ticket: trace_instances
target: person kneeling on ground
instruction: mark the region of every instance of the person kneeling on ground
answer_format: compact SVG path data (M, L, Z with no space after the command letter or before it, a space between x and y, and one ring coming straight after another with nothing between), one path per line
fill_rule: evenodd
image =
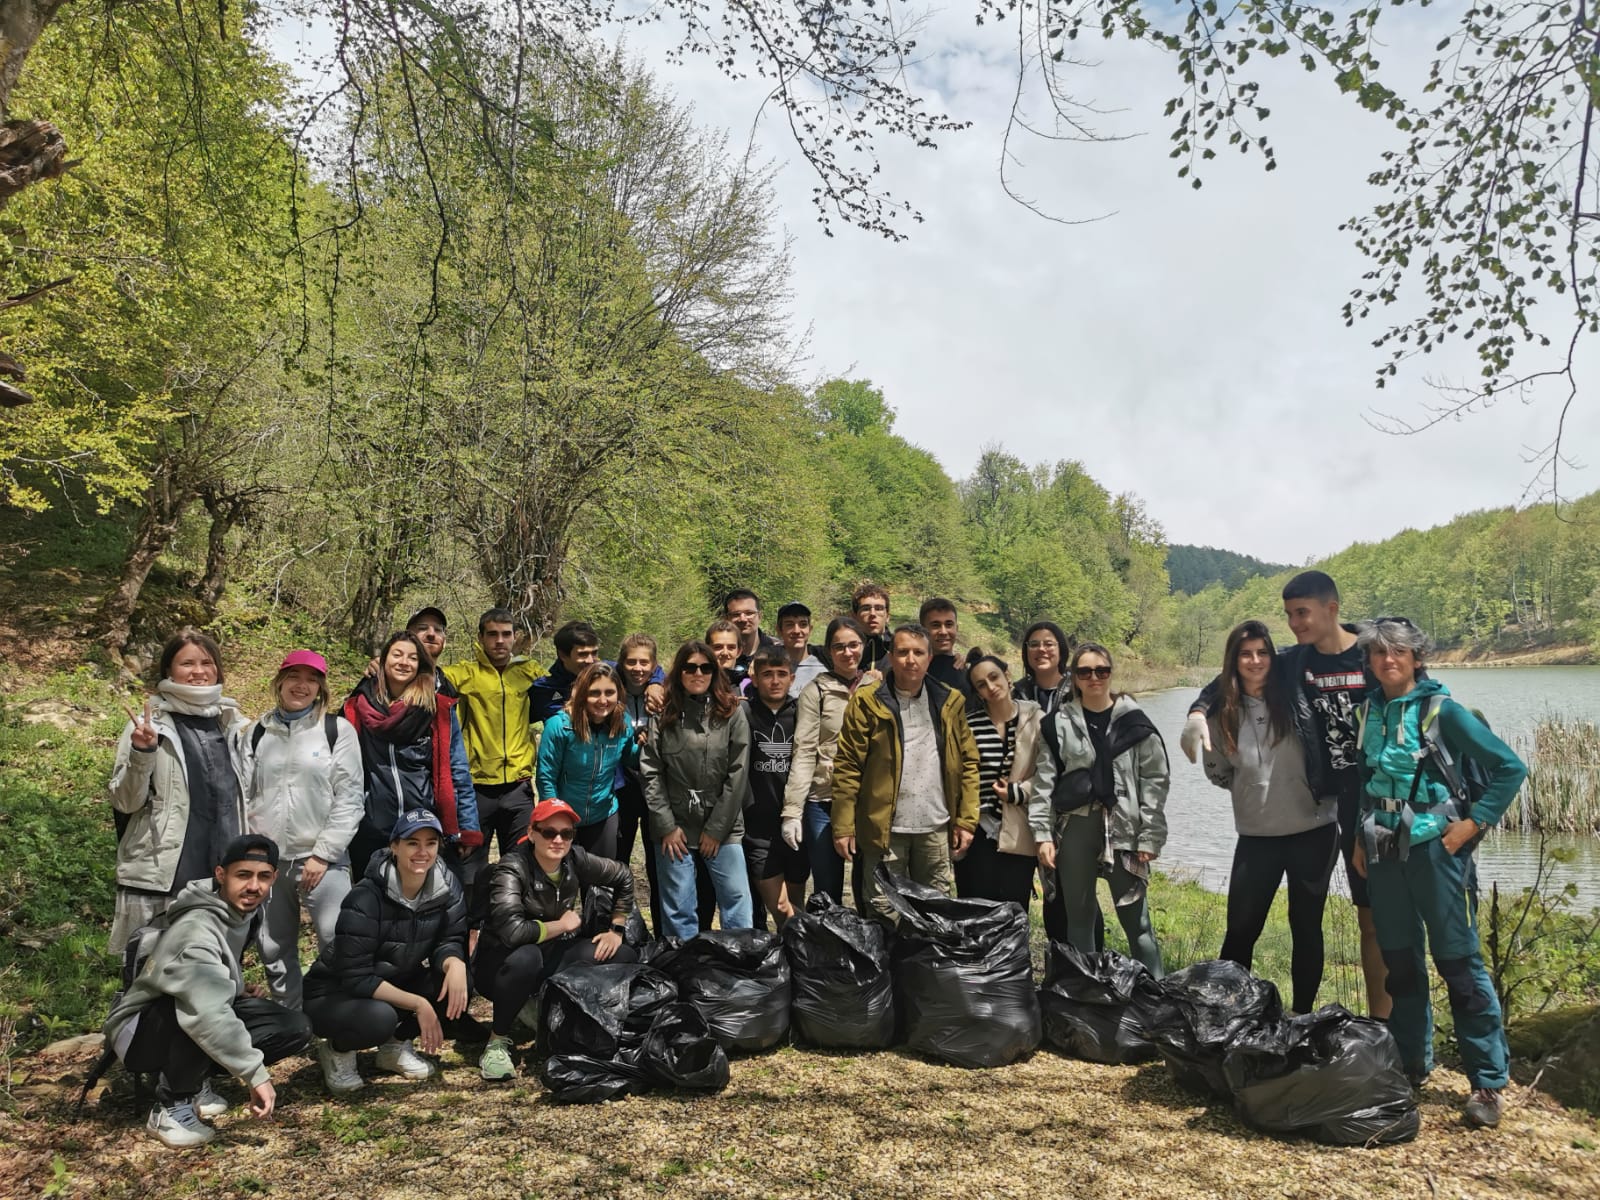
M259 1118L270 1117L277 1101L268 1066L305 1048L312 1033L305 1016L264 998L259 987L242 983L241 955L253 932L255 918L275 880L279 856L277 846L265 836L247 835L232 839L222 852L212 880L194 880L181 891L164 914L165 926L143 970L112 1010L102 1032L130 1072L160 1072L157 1098L146 1127L169 1148L203 1145L215 1137L215 1130L201 1118L220 1116L227 1105L206 1088L206 1077L217 1067L232 1074L250 1089L250 1113Z
M634 907L634 877L626 864L595 855L574 844L578 822L576 810L559 799L545 799L533 809L529 836L493 866L488 877L488 917L473 966L477 989L491 999L494 1007L492 1035L479 1064L482 1079L499 1082L515 1077L512 1034L518 1013L537 993L545 978L576 963L637 961L635 951L623 943L624 926ZM609 930L587 939L581 936L584 892L596 886L610 889L614 898Z
M324 947L305 980L305 1009L319 1038L318 1055L327 1087L338 1094L363 1087L355 1052L377 1046L377 1069L423 1080L435 1071L431 1063L417 1054L412 1039L420 1038L423 1053L437 1054L445 1037L440 1017L453 1023L465 1015L469 997L466 966L467 916L465 895L455 875L438 860L444 833L437 816L421 808L404 812L392 830L388 848L377 852L341 909L333 941Z

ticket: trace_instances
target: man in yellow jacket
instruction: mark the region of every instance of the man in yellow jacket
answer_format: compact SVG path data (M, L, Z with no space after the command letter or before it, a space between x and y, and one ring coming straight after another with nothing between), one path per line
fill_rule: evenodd
M463 879L469 902L469 924L475 932L486 915L476 882L488 866L490 833L496 836L502 857L527 832L534 801L532 784L536 745L530 730L529 688L542 671L531 659L514 657L515 619L509 609L491 608L479 618L475 661L444 666L443 673L461 697L458 711L485 840L464 862Z
M888 673L881 681L859 688L845 709L835 758L832 788L832 819L836 851L847 861L861 855L859 911L895 923L897 915L878 893L873 875L880 862L920 883L948 892L952 881L952 854L958 857L968 849L979 820L979 753L965 714L965 696L928 675L931 642L925 628L910 623L894 629Z

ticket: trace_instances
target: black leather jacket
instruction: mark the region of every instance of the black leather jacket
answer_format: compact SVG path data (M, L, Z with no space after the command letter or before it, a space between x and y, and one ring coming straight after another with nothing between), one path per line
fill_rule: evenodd
M634 907L634 880L628 865L592 854L575 845L563 862L554 880L534 860L531 843L524 842L499 860L488 872L488 916L479 943L508 950L540 941L540 923L554 922L568 911L581 911L583 889L596 886L611 888L614 900L612 924L624 924Z

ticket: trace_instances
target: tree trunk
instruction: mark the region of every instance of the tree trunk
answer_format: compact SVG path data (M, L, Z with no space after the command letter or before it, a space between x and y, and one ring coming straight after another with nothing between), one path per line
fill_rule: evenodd
M47 24L64 4L64 0L0 0L0 119L4 119L9 111L9 96L20 75L25 61Z
M171 459L164 459L155 470L145 500L145 504L118 582L102 603L99 618L102 643L117 663L121 664L131 633L131 618L137 607L142 589L155 563L172 541L183 513L196 497L194 491L178 484L176 465Z
M225 587L229 563L227 545L228 535L246 514L249 505L244 499L206 493L200 497L211 519L209 529L205 567L197 588L198 596L208 613L214 613Z

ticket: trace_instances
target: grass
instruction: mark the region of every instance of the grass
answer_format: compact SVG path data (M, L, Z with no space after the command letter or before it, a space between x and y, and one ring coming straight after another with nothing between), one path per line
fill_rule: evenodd
M1521 738L1517 747L1529 768L1528 781L1506 814L1505 827L1526 832L1538 831L1577 834L1600 834L1600 728L1595 722L1552 715L1537 723L1530 744Z

